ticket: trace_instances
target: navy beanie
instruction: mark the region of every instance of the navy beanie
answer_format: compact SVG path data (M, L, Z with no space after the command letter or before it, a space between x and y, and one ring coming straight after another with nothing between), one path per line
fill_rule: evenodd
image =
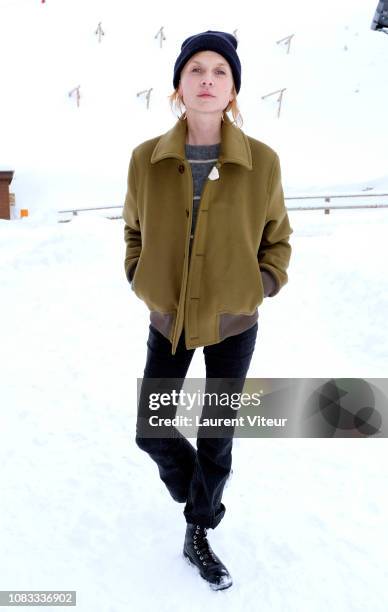
M209 50L214 51L222 55L229 63L233 76L235 88L238 94L241 86L241 66L239 58L236 51L238 43L236 38L231 34L224 32L207 30L208 31L191 36L183 41L181 48L181 52L176 61L174 67L173 85L176 89L179 83L181 70L189 59L198 52Z

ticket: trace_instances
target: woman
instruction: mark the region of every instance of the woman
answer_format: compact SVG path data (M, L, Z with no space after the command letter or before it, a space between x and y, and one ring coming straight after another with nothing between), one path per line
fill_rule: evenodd
M129 166L127 193L123 211L126 244L125 271L134 293L149 307L150 319L147 356L138 407L136 442L157 464L160 476L174 500L185 504L186 531L183 549L184 557L199 569L201 576L216 590L231 587L232 579L228 570L212 550L207 539L207 529L217 527L225 514L222 493L231 471L234 426L205 435L198 426L197 450L174 425L155 430L150 424L150 417L156 415L149 402L151 392L157 388L169 393L180 392L196 347L203 347L206 370L206 389L242 391L254 350L258 327L258 307L266 296L275 296L288 280L287 273L291 251L289 237L292 232L284 203L279 158L275 151L267 145L247 135L235 124L239 116L236 100L241 84L241 67L237 52L237 40L229 33L210 30L185 39L174 68L172 101L186 108L173 128L164 134L141 143L133 150ZM204 404L202 417L236 414L235 410ZM174 419L177 407L172 403L158 412ZM231 109L234 123L226 114Z

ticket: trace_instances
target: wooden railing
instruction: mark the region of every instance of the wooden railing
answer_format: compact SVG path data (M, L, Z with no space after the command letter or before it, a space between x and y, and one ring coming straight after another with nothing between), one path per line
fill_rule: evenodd
M284 197L285 201L294 200L324 200L325 204L321 206L297 206L293 207L287 206L287 211L308 210L324 210L325 214L329 214L330 210L372 208L388 208L388 203L364 204L359 205L355 204L341 205L330 205L331 201L335 199L346 198L350 199L359 198L388 198L388 193L383 193L379 194L352 194L300 196L296 196ZM115 206L110 206L83 208L75 208L57 211L61 214L66 213L70 213L74 216L81 212L89 211L117 209L123 210L123 205L113 205ZM116 216L104 215L105 218L112 219L122 219L122 214ZM59 222L68 222L72 219L60 219Z
M375 208L388 208L388 203L366 204L356 205L358 204L337 205L331 206L330 204L331 200L343 198L351 199L358 198L370 198L375 197L384 198L384 197L388 198L388 193L374 194L368 193L370 194L349 194L327 195L299 196L285 197L285 200L316 200L314 199L324 200L326 204L321 206L303 206L291 207L287 206L287 211L300 210L324 210L325 214L329 214L330 210L341 209Z

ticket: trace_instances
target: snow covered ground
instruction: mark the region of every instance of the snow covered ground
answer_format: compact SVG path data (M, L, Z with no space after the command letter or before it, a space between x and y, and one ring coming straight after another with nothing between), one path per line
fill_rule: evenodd
M184 37L209 29L238 32L243 84L239 98L246 133L271 145L280 155L285 194L387 193L386 57L387 37L369 29L378 0L331 0L313 5L305 0L260 3L252 20L252 3L226 4L220 13L220 4L197 0L195 12L178 11L176 3L147 2L134 8L125 0L34 0L0 0L0 51L6 94L0 97L1 130L0 169L16 171L10 189L16 196L15 217L26 207L31 217L0 222L0 389L1 543L0 590L77 590L77 610L88 612L237 610L279 612L387 612L387 452L385 439L234 439L233 476L224 493L226 516L218 528L209 532L210 543L233 574L233 588L214 594L181 556L185 526L182 506L173 502L159 478L155 464L135 444L136 378L143 376L149 320L147 308L132 292L124 276L123 220L110 221L86 212L68 223L57 223L57 209L123 203L129 156L134 146L171 128L174 120L166 98L172 91L172 69ZM276 297L266 299L260 308L258 339L248 377L386 377L388 359L387 209L367 210L290 212L293 250L288 283ZM204 375L203 353L197 349L187 376L196 378ZM277 96L262 97L286 88L279 119ZM289 54L277 41L294 34ZM94 34L100 21L106 34L101 45ZM166 38L162 48L155 34L164 23ZM80 85L81 106L69 92ZM143 92L153 88L149 110ZM368 203L387 203L388 199L369 198ZM290 208L307 202L289 200Z
M387 452L385 439L234 439L233 476L224 492L225 518L216 530L209 530L209 542L233 574L233 588L215 594L182 558L184 529L183 505L174 502L161 482L155 465L134 443L136 404L136 379L144 373L149 312L131 290L124 277L123 220L111 221L86 214L64 224L52 218L0 221L0 262L1 516L1 556L0 589L77 590L77 608L83 612L111 612L163 610L251 610L291 612L384 612L388 609L387 528ZM289 282L275 298L267 298L260 308L258 339L248 377L386 377L388 357L387 209L357 211L337 211L325 216L322 211L291 212L293 255L289 271ZM187 376L204 376L203 353L197 348Z

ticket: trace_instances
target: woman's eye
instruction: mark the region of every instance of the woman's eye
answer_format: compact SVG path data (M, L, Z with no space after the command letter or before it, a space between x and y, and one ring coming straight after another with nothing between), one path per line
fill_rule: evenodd
M216 71L222 74L224 74L226 73L222 70L221 70ZM193 70L191 71L201 70L198 68L193 68Z

